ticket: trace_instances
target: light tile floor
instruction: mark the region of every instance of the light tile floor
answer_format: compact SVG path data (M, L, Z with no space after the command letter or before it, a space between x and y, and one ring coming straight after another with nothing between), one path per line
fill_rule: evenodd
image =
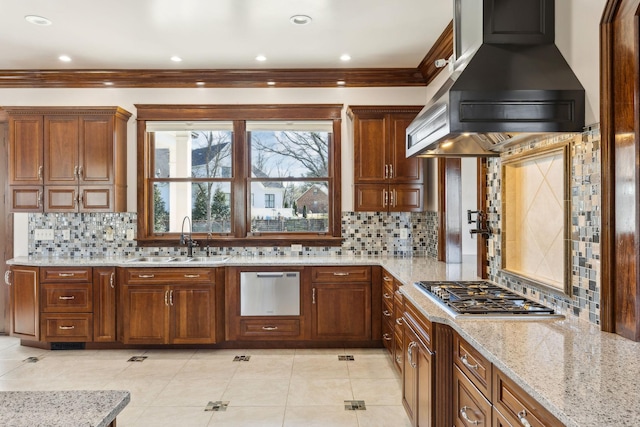
M20 346L18 339L0 336L0 390L123 389L131 391L131 402L117 418L118 427L176 427L224 426L261 427L280 426L365 427L411 427L401 403L401 379L384 349L236 350L67 350L49 351ZM344 400L365 400L366 410L348 411L344 409ZM229 401L228 409L223 412L204 411L210 401ZM233 362L235 355L250 355L250 361ZM148 356L144 362L127 362L131 356ZM354 355L354 361L338 361L338 355ZM27 357L38 357L37 363L26 362Z

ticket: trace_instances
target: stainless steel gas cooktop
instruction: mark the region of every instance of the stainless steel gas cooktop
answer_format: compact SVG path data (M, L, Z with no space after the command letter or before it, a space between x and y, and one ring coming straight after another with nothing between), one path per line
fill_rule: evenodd
M454 317L479 317L484 318L489 317L500 318L519 319L564 317L554 313L554 310L523 296L506 289L485 281L421 281L414 284L435 302L441 305Z

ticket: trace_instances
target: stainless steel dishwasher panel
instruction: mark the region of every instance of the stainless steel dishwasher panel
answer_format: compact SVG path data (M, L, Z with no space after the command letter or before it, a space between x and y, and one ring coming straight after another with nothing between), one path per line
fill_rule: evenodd
M241 316L300 316L300 272L240 272L240 296Z

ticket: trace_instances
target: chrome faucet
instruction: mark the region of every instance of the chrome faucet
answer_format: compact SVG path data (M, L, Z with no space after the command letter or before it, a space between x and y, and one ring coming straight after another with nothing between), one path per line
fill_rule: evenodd
M191 219L187 216L185 216L182 223L180 242L181 246L186 244L187 248L187 257L193 257L193 247L197 247L198 245L197 241L194 241L192 237L192 224ZM188 220L189 226L189 236L185 236L184 230L185 222Z

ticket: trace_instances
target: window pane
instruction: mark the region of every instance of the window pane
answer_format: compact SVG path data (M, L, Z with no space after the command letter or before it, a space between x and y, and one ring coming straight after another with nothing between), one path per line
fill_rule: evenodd
M155 182L154 187L153 207L154 217L153 225L155 233L171 232L180 233L184 217L188 216L192 220L193 232L231 233L231 198L230 183L226 182L195 183L189 182Z
M153 131L154 139L154 177L159 178L188 178L192 177L201 178L227 178L232 176L232 149L233 133L230 129L230 123L212 123L192 130L184 122L182 130L167 130L160 129Z
M299 181L293 182L253 181L251 185L251 192L254 196L251 208L251 232L327 232L329 214L328 181L308 182Z
M329 147L332 126L332 122L297 122L247 122L247 127L251 151L252 176L257 178L308 177L328 177Z

